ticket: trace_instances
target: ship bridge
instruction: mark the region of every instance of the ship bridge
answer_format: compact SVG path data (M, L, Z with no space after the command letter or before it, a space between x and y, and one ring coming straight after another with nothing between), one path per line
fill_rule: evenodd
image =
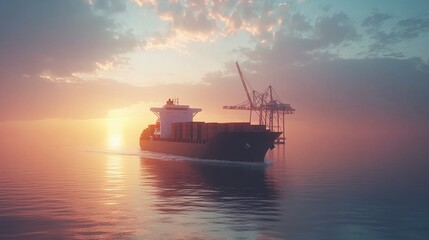
M199 108L190 108L189 105L179 105L178 99L168 99L165 104L162 108L154 107L149 109L157 116L160 123L159 132L161 138L170 138L172 135L171 124L178 122L192 122L194 116L203 109Z

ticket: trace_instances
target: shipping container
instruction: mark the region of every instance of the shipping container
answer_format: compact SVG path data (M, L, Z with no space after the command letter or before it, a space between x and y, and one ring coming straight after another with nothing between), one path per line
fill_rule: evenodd
M219 123L206 123L207 135L207 139L209 139L213 137L213 136L219 132L220 128L221 128Z
M252 127L252 131L257 132L262 132L266 131L266 126L264 125L251 125Z
M207 124L203 124L201 127L201 140L206 141L208 140L208 126Z
M181 139L182 137L182 123L180 122L176 123L172 123L171 127L172 129L171 134L172 132L172 138L177 139Z
M192 125L192 139L195 140L201 140L201 132L202 126L206 123L202 122L193 122Z
M183 122L182 129L182 139L187 140L191 140L192 138L192 122Z
M179 122L177 123L172 123L171 127L172 129L172 134L171 138L176 140L183 141L205 141L209 140L218 133L223 132L262 132L266 131L266 125L252 125L247 122L218 123L214 122L204 123L206 122ZM148 130L141 134L147 136L152 135L155 129L155 125L151 125L146 129Z
M229 132L240 132L244 131L246 127L250 125L248 122L235 122L233 123L226 123L226 131Z

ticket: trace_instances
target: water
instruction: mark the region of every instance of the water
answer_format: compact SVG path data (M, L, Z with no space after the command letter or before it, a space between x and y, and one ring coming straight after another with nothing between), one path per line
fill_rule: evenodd
M134 148L111 150L99 148L66 147L10 148L2 150L0 165L0 239L6 239L337 239L426 239L429 235L429 195L427 188L429 181L427 155L414 149L403 151L390 147L386 149L358 148L341 148L332 151L332 143L328 144L331 149L292 140L288 140L288 144L275 149L266 156L270 161L266 164L232 164L225 162L204 161L139 151Z

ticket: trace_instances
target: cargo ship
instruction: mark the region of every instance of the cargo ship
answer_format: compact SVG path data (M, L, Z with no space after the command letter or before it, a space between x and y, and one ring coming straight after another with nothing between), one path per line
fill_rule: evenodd
M265 125L253 125L247 122L218 123L216 122L194 122L193 117L202 110L199 108L192 108L188 105L180 105L177 100L169 99L163 107L149 108L158 118L155 124L151 124L141 133L140 140L140 146L141 150L171 154L181 156L204 159L233 161L236 162L263 162L267 151L274 148L274 142L281 134L281 132L274 132L267 130Z

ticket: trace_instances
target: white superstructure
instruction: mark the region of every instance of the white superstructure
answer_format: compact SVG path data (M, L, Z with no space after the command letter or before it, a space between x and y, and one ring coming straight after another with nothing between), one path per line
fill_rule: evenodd
M190 108L189 105L179 105L177 100L176 102L170 99L169 98L165 105L161 108L149 108L153 113L158 116L158 120L160 123L159 133L161 138L169 138L172 136L171 129L171 124L178 122L192 122L194 117L198 112L203 111L199 108Z

